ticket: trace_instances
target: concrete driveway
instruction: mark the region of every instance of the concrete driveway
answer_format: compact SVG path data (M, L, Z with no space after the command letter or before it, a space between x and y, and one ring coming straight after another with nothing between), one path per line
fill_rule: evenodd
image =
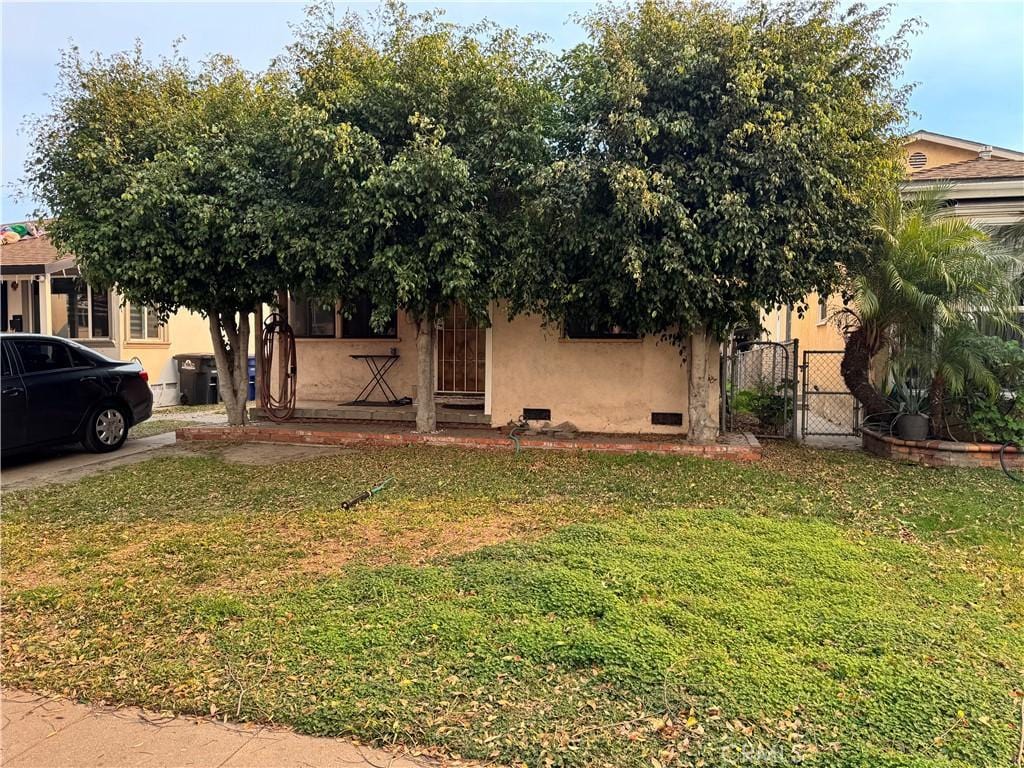
M4 458L0 470L0 485L5 491L36 487L48 484L75 482L83 478L118 466L140 462L158 455L175 452L175 432L168 432L140 438L131 438L116 452L104 454L91 453L78 444L40 449ZM158 410L146 424L160 423L160 421L193 422L197 425L215 425L227 423L223 410L192 413L162 413Z

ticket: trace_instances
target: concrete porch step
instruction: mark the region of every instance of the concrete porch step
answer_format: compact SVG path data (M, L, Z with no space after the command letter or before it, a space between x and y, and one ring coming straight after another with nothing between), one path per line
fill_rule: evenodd
M392 407L367 405L343 405L332 403L305 403L300 401L295 408L294 419L326 421L347 421L401 423L415 423L416 411L414 405ZM437 410L437 420L439 424L451 424L481 426L490 426L490 416L479 411L462 409L446 408L438 403ZM253 418L259 420L266 418L262 407L253 407L250 412Z

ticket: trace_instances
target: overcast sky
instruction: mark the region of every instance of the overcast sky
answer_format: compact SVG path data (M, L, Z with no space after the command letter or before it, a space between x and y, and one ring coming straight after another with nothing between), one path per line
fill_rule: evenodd
M168 52L174 38L185 37L183 52L194 61L217 51L235 56L247 69L261 69L286 46L292 35L288 24L302 18L303 2L168 3L18 2L2 0L2 205L0 222L23 220L37 207L32 199L18 199L15 184L22 174L28 140L20 128L25 116L45 112L55 83L59 51L74 42L81 50L109 53L131 47L137 37L147 54L154 56ZM896 1L895 22L916 15L928 25L912 42L913 54L906 68L906 80L919 83L911 104L917 114L909 126L1015 149L1024 149L1024 3L1020 0L930 1ZM587 2L410 2L412 8L443 7L452 21L469 22L485 17L504 25L548 34L553 51L581 42L583 34L570 17L591 7ZM354 8L367 9L372 3L348 3Z

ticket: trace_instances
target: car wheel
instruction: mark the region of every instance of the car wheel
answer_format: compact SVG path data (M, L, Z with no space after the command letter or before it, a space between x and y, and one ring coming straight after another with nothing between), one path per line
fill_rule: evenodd
M84 437L82 442L88 450L99 453L114 451L121 447L127 438L129 427L129 422L126 410L120 405L113 403L107 403L99 406L91 414L86 424Z

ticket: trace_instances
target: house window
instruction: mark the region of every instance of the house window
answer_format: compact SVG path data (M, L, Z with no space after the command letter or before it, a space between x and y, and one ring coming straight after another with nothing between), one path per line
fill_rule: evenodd
M818 305L818 324L820 325L826 323L828 319L828 310L827 299L823 298L819 298Z
M374 327L371 321L372 314L375 308L372 302L368 296L360 296L347 304L342 310L342 338L351 339L397 339L397 311L393 312L385 328L378 330Z
M147 307L139 305L129 305L129 339L136 341L166 341L166 326L160 323L157 313L153 310Z
M304 296L300 294L292 300L289 318L291 326L296 337L313 338L334 338L336 311L334 303L318 298Z
M605 327L597 327L580 318L567 317L564 323L564 337L571 340L628 340L640 338L636 333L617 325Z
M110 337L109 292L93 291L80 277L58 277L51 279L51 328L54 335L67 338L84 339L104 339Z

